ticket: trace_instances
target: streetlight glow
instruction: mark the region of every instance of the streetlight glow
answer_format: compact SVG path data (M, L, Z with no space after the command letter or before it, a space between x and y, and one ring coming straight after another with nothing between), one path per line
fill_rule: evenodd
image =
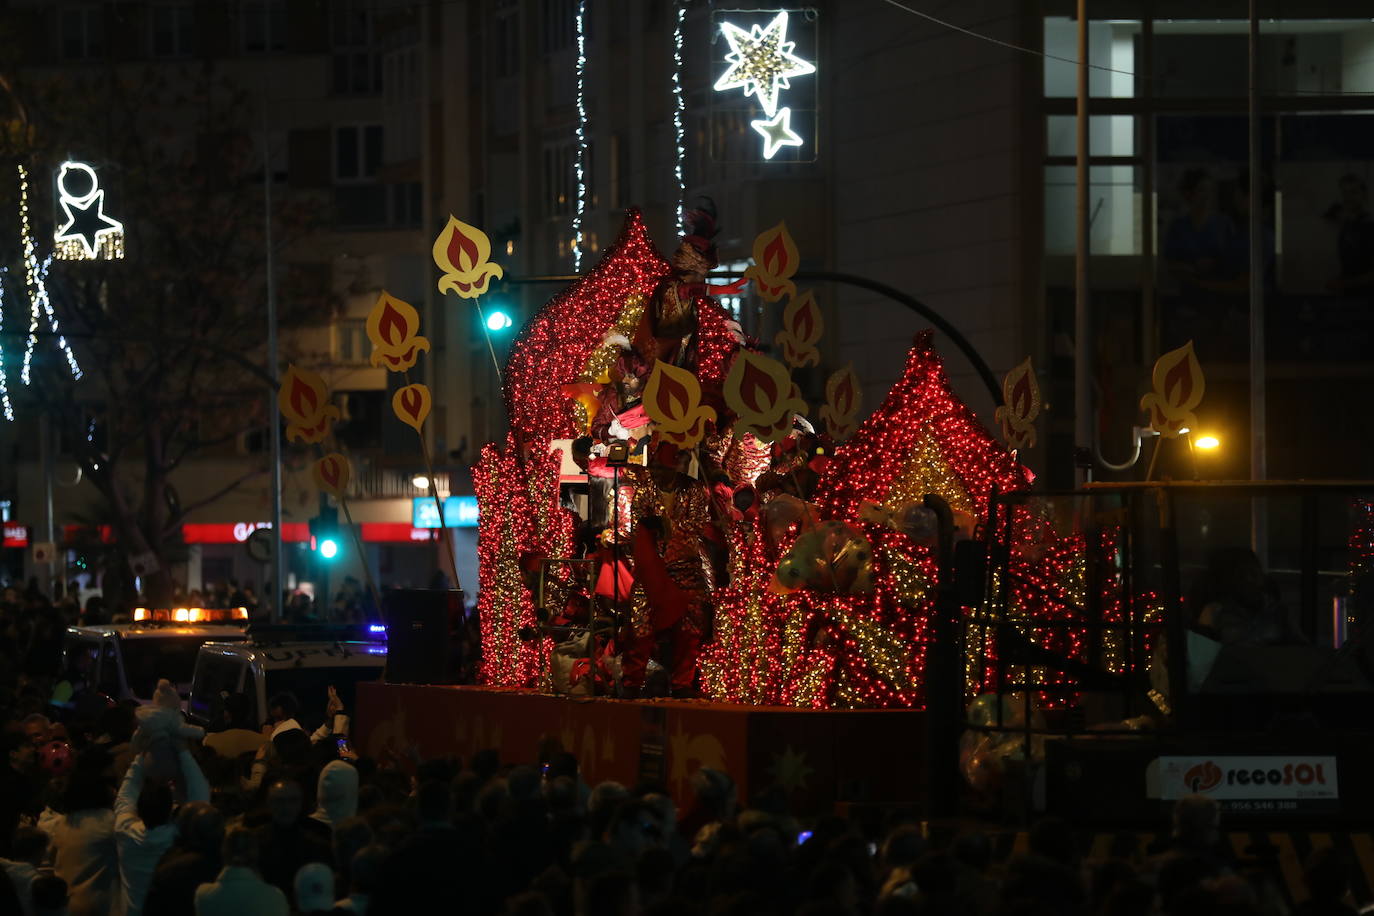
M1219 439L1212 435L1204 435L1195 440L1194 444L1197 448L1207 450L1216 449L1220 444Z
M429 478L423 474L417 474L412 479L413 486L420 490L428 490L430 483Z

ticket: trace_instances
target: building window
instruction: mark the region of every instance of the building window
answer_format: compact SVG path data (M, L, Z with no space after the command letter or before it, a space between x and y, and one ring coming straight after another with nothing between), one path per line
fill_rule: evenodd
M286 6L284 0L244 0L240 9L241 32L243 52L250 54L266 53L286 50Z
M381 59L374 41L373 9L365 0L337 0L331 6L332 24L333 91L338 94L373 94L381 91L382 85Z
M575 42L577 0L542 0L542 21L543 25L542 48L545 53L563 50L571 47Z
M518 72L520 64L520 38L518 13L513 9L503 9L497 13L493 21L491 49L493 73L495 77L502 78L515 76Z
M391 199L391 224L398 228L418 228L421 224L421 204L422 198L420 182L403 182L390 185Z
M575 143L566 142L562 143L546 145L544 152L544 195L546 215L552 217L566 216L572 212L576 195L575 166L577 151Z
M345 183L368 182L375 179L382 160L383 129L381 125L347 125L335 128L334 174L336 182Z
M189 56L193 50L193 11L190 4L156 5L151 10L151 54L156 57L180 57Z
M93 7L74 7L61 10L59 21L61 55L68 60L100 59L106 55L104 10Z

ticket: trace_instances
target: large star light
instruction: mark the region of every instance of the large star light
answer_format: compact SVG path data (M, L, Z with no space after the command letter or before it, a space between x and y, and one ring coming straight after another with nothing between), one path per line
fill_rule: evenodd
M772 118L751 121L751 127L763 137L765 142L763 156L770 160L782 146L801 146L803 142L802 137L790 128L791 108L784 107Z
M745 96L755 95L766 115L771 119L776 114L779 94L782 90L790 88L790 78L815 73L815 66L791 53L796 43L785 40L789 14L783 10L766 26L753 25L748 32L729 22L722 22L721 31L731 48L724 58L732 65L713 85L718 92L743 87Z

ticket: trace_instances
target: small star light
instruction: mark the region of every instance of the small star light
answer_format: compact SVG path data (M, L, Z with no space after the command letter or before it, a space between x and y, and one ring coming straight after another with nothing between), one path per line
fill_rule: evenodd
M770 160L782 146L800 147L803 142L802 137L792 130L790 126L791 109L784 107L772 118L751 121L751 127L764 138L764 158Z
M766 115L771 118L776 114L780 90L790 88L790 78L814 73L816 69L813 64L795 56L792 51L796 43L785 40L789 14L783 10L766 26L753 25L748 32L729 22L721 22L721 30L731 49L724 57L732 66L714 83L714 89L720 92L743 87L745 96L755 95Z

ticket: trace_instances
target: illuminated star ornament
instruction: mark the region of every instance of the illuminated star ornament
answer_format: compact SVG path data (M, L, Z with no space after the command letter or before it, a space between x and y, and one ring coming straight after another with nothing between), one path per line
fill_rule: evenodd
M791 109L784 107L772 118L751 121L751 127L764 138L764 157L771 160L780 148L787 146L800 147L803 142L802 138L790 128Z
M766 26L753 25L748 32L729 22L722 22L721 30L731 48L724 58L732 65L713 85L718 92L742 87L746 96L754 95L768 117L773 118L776 113L780 91L790 88L790 78L815 73L815 65L792 54L796 43L785 40L789 14L783 10Z
M123 258L124 224L104 214L105 192L101 189L95 169L86 163L69 161L62 164L56 182L63 222L55 232L56 256L72 260L94 260L102 256L113 259Z

